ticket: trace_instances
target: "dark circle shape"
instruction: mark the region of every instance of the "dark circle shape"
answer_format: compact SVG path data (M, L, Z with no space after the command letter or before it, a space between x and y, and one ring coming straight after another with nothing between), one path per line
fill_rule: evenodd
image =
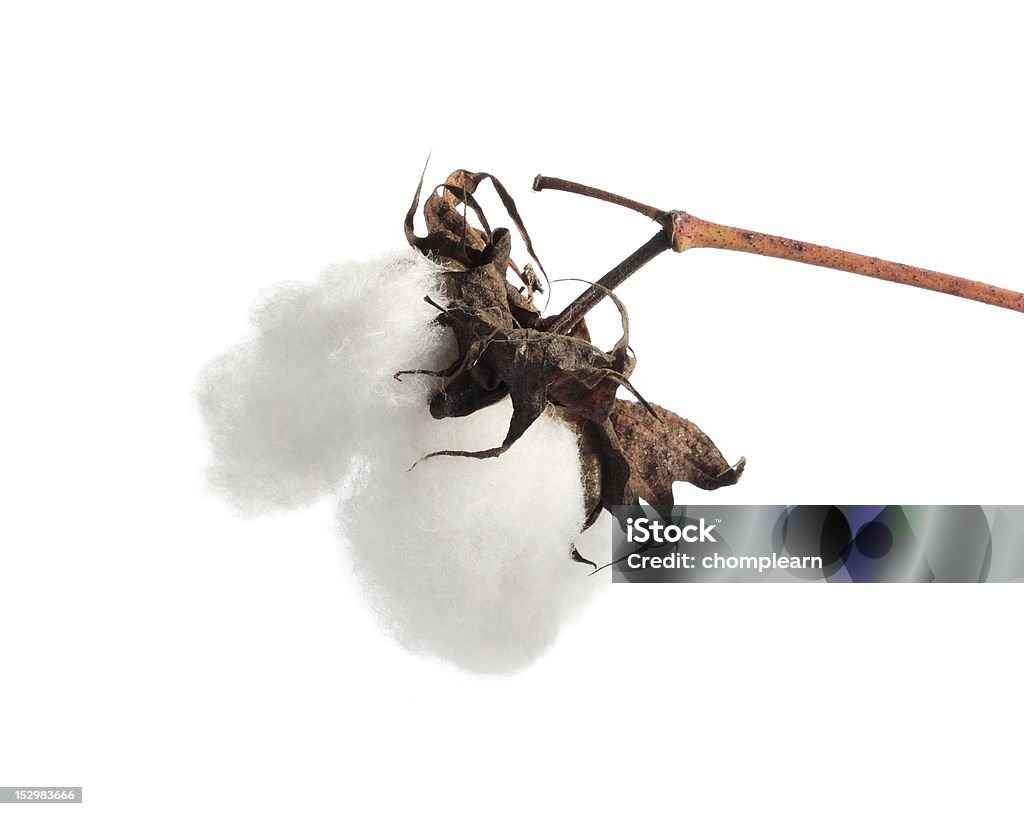
M879 559L888 554L892 547L894 542L892 531L883 523L879 521L872 521L861 527L857 534L855 541L858 551L864 556L871 559Z
M793 506L783 514L776 526L773 537L773 548L777 553L800 557L809 556L822 558L822 573L827 577L835 573L844 565L852 550L852 528L843 513L836 506L813 505ZM792 574L803 577L804 569L787 569Z

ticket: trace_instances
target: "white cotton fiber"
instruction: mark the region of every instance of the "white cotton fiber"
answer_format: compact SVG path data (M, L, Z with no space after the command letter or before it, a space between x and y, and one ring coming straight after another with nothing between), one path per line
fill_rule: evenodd
M285 284L265 296L253 311L254 335L210 364L200 379L199 400L212 440L211 482L244 512L300 506L331 492L341 496L337 518L357 571L384 626L411 650L434 654L470 670L505 673L527 666L551 644L561 624L604 579L568 557L572 541L592 561L607 562L611 535L601 524L580 537L584 516L582 479L574 432L549 411L504 455L488 460L436 457L408 470L424 454L441 449L483 449L501 444L512 411L508 400L464 418L433 420L426 405L437 378L409 374L399 383L392 376L399 369L445 367L456 355L450 332L433 324L437 311L423 301L425 294L442 303L439 268L413 249L365 262L331 266L315 284Z
M202 374L197 397L210 433L214 456L209 479L244 514L307 504L336 489L347 472L355 444L366 431L389 427L393 413L411 405L422 406L435 380L411 376L405 384L394 381L393 374L400 369L427 368L454 355L454 346L447 332L430 323L438 312L423 300L424 296L440 299L437 266L412 249L365 262L340 264L327 269L315 284L284 283L264 295L253 308L254 335L212 362Z
M584 520L584 502L575 432L549 413L542 416L508 452L493 460L435 457L407 470L417 456L439 449L481 449L501 444L512 411L508 400L465 418L434 420L424 411L414 412L390 441L389 450L370 455L349 499L339 509L340 526L351 544L356 566L385 625L409 649L434 653L470 670L503 673L520 669L535 660L554 639L562 622L605 577L590 575L592 568L569 559L570 542L597 563L607 563L611 534L605 527L577 535Z

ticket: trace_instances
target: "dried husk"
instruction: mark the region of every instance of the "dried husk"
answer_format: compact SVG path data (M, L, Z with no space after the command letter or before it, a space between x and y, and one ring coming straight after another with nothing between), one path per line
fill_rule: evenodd
M482 182L491 181L538 268L544 272L512 197L492 175L457 170L426 199L423 209L428 235L417 237L413 224L422 189L422 177L404 225L409 242L445 268L446 304L436 304L439 323L452 329L457 343L457 358L443 371L398 372L435 375L442 381L429 407L434 418L464 416L510 396L514 412L505 438L499 446L479 451L441 450L426 456L496 457L508 449L545 410L554 410L577 429L588 504L588 527L603 509L638 504L641 498L653 505L672 505L672 483L681 480L709 490L736 483L744 469L744 459L731 467L711 439L693 423L664 408L647 402L628 381L636 360L630 351L628 318L623 304L609 291L622 317L622 336L612 349L605 352L592 343L582 318L566 333L552 332L534 302L534 293L544 291L530 263L521 269L511 261L511 234L504 227L492 230L474 194ZM618 399L616 395L621 386L632 392L639 402ZM480 228L469 224L465 213L470 209L479 217ZM519 288L509 280L509 270L519 277ZM586 561L572 548L569 553L577 560Z

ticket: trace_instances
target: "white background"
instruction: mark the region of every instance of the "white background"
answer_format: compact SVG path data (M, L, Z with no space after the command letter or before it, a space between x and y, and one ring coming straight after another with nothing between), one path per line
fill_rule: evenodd
M559 193L529 191L536 172L580 180L668 208L1024 289L1019 26L1009 4L627 4L391 5L11 3L0 13L0 230L4 488L0 534L0 785L85 785L86 813L865 812L1020 812L1020 592L1016 586L616 586L601 594L536 666L512 678L479 677L404 652L377 629L332 530L333 506L243 523L203 487L206 448L190 391L200 367L243 333L251 300L278 279L311 279L329 262L401 247L403 216L428 149L432 183L458 166L495 172L514 194L551 276L599 276L654 232L641 216ZM749 457L743 482L710 498L724 502L1021 503L1020 360L1024 315L827 270L708 250L662 257L620 289L632 317L638 386L645 395L700 423L730 458ZM600 340L613 342L611 317L596 317Z

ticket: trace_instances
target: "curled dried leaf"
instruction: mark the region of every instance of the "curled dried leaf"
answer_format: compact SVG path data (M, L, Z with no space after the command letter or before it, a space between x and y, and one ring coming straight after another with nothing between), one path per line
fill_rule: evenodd
M742 458L734 465L729 465L718 448L706 434L692 422L660 406L654 406L658 419L635 403L618 399L610 417L619 445L630 465L630 473L624 501L618 504L633 504L639 496L654 506L669 506L673 504L672 486L674 482L687 482L706 490L713 490L736 483L744 470L746 460Z
M744 460L731 467L711 440L693 423L646 401L628 381L636 361L629 351L629 325L625 307L611 291L604 289L621 313L622 338L607 352L592 343L584 320L563 321L564 331L552 330L559 323L544 319L532 299L535 292L544 291L528 263L521 272L511 260L511 234L505 228L491 229L474 194L483 180L490 180L538 268L544 272L512 197L491 174L457 170L432 192L423 206L428 235L416 237L413 224L423 184L422 178L404 224L409 242L445 267L446 303L438 306L438 323L453 329L458 355L445 370L397 372L438 376L442 382L429 407L435 418L464 416L510 396L514 410L507 433L501 443L482 451L440 450L423 457L451 456L481 458L496 457L507 451L546 410L555 409L577 429L588 501L588 527L603 508L638 503L641 497L653 504L672 504L672 482L686 481L708 490L735 483L743 471ZM620 386L632 392L640 402L627 402L616 397ZM522 291L508 280L510 268L525 286ZM480 228L467 223L469 209L478 216ZM572 559L591 564L572 547Z

